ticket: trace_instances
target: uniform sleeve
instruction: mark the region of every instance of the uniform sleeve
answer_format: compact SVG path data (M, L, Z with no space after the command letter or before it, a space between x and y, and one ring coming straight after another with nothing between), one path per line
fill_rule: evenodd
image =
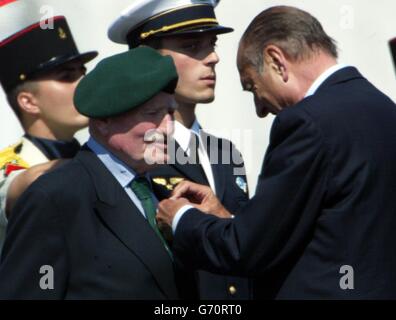
M190 210L181 218L175 234L173 250L181 260L192 267L205 269L209 271L244 276L259 276L269 272L288 259L292 259L294 254L305 245L311 235L311 231L320 212L327 186L329 171L329 164L324 141L321 132L309 116L300 110L288 110L277 117L272 128L270 143L259 178L256 192L254 196L234 219L219 219L213 216L204 214L195 209Z
M16 177L20 174L26 170L20 170L11 172L8 176L5 175L4 170L1 170L0 175L0 228L5 228L7 225L8 221L6 215L6 203L8 190L11 184ZM2 240L0 238L0 247L1 245Z
M59 299L64 298L67 276L67 253L62 225L60 221L59 209L53 204L49 195L36 187L32 187L19 198L9 221L7 235L2 254L0 266L0 299Z

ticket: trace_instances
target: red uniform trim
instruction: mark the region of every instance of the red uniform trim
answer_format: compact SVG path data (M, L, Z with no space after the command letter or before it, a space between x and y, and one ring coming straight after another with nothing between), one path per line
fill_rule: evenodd
M6 166L5 171L5 175L7 176L14 171L24 170L28 168L23 167L18 165L9 164L7 165Z
M22 30L11 36L0 42L0 47L1 47L11 42L25 34L39 27L40 27L40 25L41 21L39 22L34 24ZM53 17L54 22L55 21L60 20L65 20L65 17L63 16L55 16L57 17ZM8 1L17 1L15 0L5 0ZM49 20L44 20L47 21Z
M8 4L17 1L15 0L0 0L0 7L4 6Z

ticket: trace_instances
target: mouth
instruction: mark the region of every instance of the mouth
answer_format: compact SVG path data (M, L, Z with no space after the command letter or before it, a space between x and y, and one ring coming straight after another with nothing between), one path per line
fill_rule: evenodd
M216 83L216 77L215 75L211 75L209 76L203 77L199 80L203 81L208 84L213 85Z

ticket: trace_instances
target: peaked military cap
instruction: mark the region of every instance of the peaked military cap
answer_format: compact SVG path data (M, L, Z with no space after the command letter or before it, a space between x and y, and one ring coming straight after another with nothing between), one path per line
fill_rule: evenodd
M94 51L81 54L78 50L67 22L65 16L56 16L44 21L41 21L31 13L32 17L25 19L27 7L25 1L19 0L7 0L0 3L0 19L2 23L0 34L0 82L7 93L19 84L36 76L43 72L46 72L65 63L73 61L80 61L84 64L96 57L98 53ZM8 23L3 28L3 21Z
M76 89L74 99L74 103L78 111L82 114L92 118L103 118L117 116L138 107L148 101L162 91L173 94L177 84L178 76L173 60L170 56L162 56L156 50L143 46L117 55L112 56L103 60L89 73L81 80Z
M207 32L213 32L217 34L232 32L233 29L219 25L215 15L214 9L220 0L138 0L122 12L120 16L110 26L108 32L108 36L112 41L122 44L128 44L130 48L136 47L149 38L173 35L178 35Z

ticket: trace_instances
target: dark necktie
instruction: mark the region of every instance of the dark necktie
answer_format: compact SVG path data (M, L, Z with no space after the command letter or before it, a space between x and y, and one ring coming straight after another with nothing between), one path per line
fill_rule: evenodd
M199 159L199 151L198 153L199 147L199 139L197 135L195 133L191 132L191 137L189 147L189 163L194 164L200 164Z
M156 208L153 201L152 196L152 191L150 185L148 181L145 177L140 176L135 178L131 183L131 188L139 200L140 200L146 216L147 220L156 233L163 243L169 255L172 257L172 254L167 243L157 225L156 218Z

